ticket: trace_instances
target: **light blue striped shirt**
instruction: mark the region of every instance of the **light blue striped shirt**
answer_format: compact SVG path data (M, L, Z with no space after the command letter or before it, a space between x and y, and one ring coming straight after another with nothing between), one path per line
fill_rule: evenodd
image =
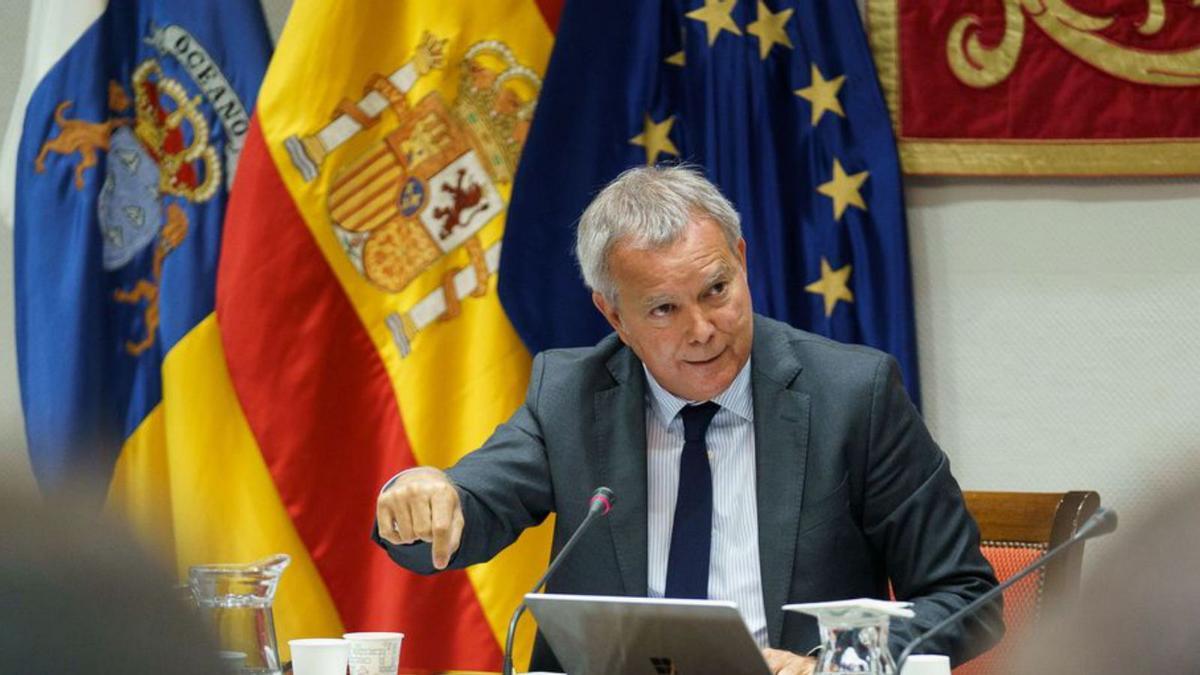
M721 407L714 417L707 433L706 440L713 481L713 520L708 587L708 598L735 602L751 634L760 647L767 646L767 631L758 545L755 446L750 375L751 368L749 359L729 387L712 400ZM683 423L679 413L689 402L666 391L643 366L649 387L645 402L648 462L647 488L648 500L648 589L650 597L664 597L672 527L678 489L680 459L684 442Z

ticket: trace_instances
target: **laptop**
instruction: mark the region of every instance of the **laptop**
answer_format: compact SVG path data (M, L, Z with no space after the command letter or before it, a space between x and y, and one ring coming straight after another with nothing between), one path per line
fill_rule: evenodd
M724 601L665 599L550 594L527 594L524 601L536 618L540 630L568 675L729 675L733 673L749 675L770 675L770 670L733 602Z

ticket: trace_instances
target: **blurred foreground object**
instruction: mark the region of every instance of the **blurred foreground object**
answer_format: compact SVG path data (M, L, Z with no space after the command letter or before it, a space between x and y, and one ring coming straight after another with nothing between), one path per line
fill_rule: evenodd
M1200 482L1160 503L1147 518L1139 519L1139 527L1127 527L1114 541L1112 554L1099 562L1082 587L1077 602L1063 607L1040 624L1035 638L1017 658L1010 660L1008 672L1075 672L1099 675L1138 672L1200 672L1200 654L1195 649L1196 638L1200 636L1200 627L1195 620L1200 587L1195 571L1200 568L1200 515L1194 506L1200 494Z
M83 673L120 672L126 675L160 673L209 675L223 671L214 644L196 616L188 612L175 591L173 578L149 562L127 533L87 512L58 503L48 506L30 500L0 493L0 540L4 540L4 552L0 556L0 673Z

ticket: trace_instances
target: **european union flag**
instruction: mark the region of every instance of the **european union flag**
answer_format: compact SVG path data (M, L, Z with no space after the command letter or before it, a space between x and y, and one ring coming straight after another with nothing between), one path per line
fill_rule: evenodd
M228 187L272 45L258 2L198 3L181 0L78 3L77 15L64 16L65 9L36 11L30 35L32 72L48 51L55 55L31 87L23 118L15 161L15 273L18 364L31 463L41 486L50 492L76 477L106 480L123 446L161 401L164 356L213 309L216 270Z
M919 401L908 243L894 137L855 3L849 0L614 0L567 4L513 192L500 266L500 295L511 321L531 350L592 344L609 330L583 286L572 256L575 223L591 198L623 169L636 165L684 161L699 164L742 213L754 310L838 340L866 344L891 352L901 364L910 394Z

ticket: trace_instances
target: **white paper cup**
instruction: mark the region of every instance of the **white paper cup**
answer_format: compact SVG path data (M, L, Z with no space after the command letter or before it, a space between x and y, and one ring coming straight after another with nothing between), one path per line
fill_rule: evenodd
M922 655L917 654L909 656L905 663L901 675L950 675L951 671L949 657L944 655Z
M350 646L349 659L350 675L396 675L398 669L403 633L389 632L357 632L342 635Z
M350 646L346 640L333 638L314 638L312 639L297 639L289 640L293 667L293 675L346 675Z

